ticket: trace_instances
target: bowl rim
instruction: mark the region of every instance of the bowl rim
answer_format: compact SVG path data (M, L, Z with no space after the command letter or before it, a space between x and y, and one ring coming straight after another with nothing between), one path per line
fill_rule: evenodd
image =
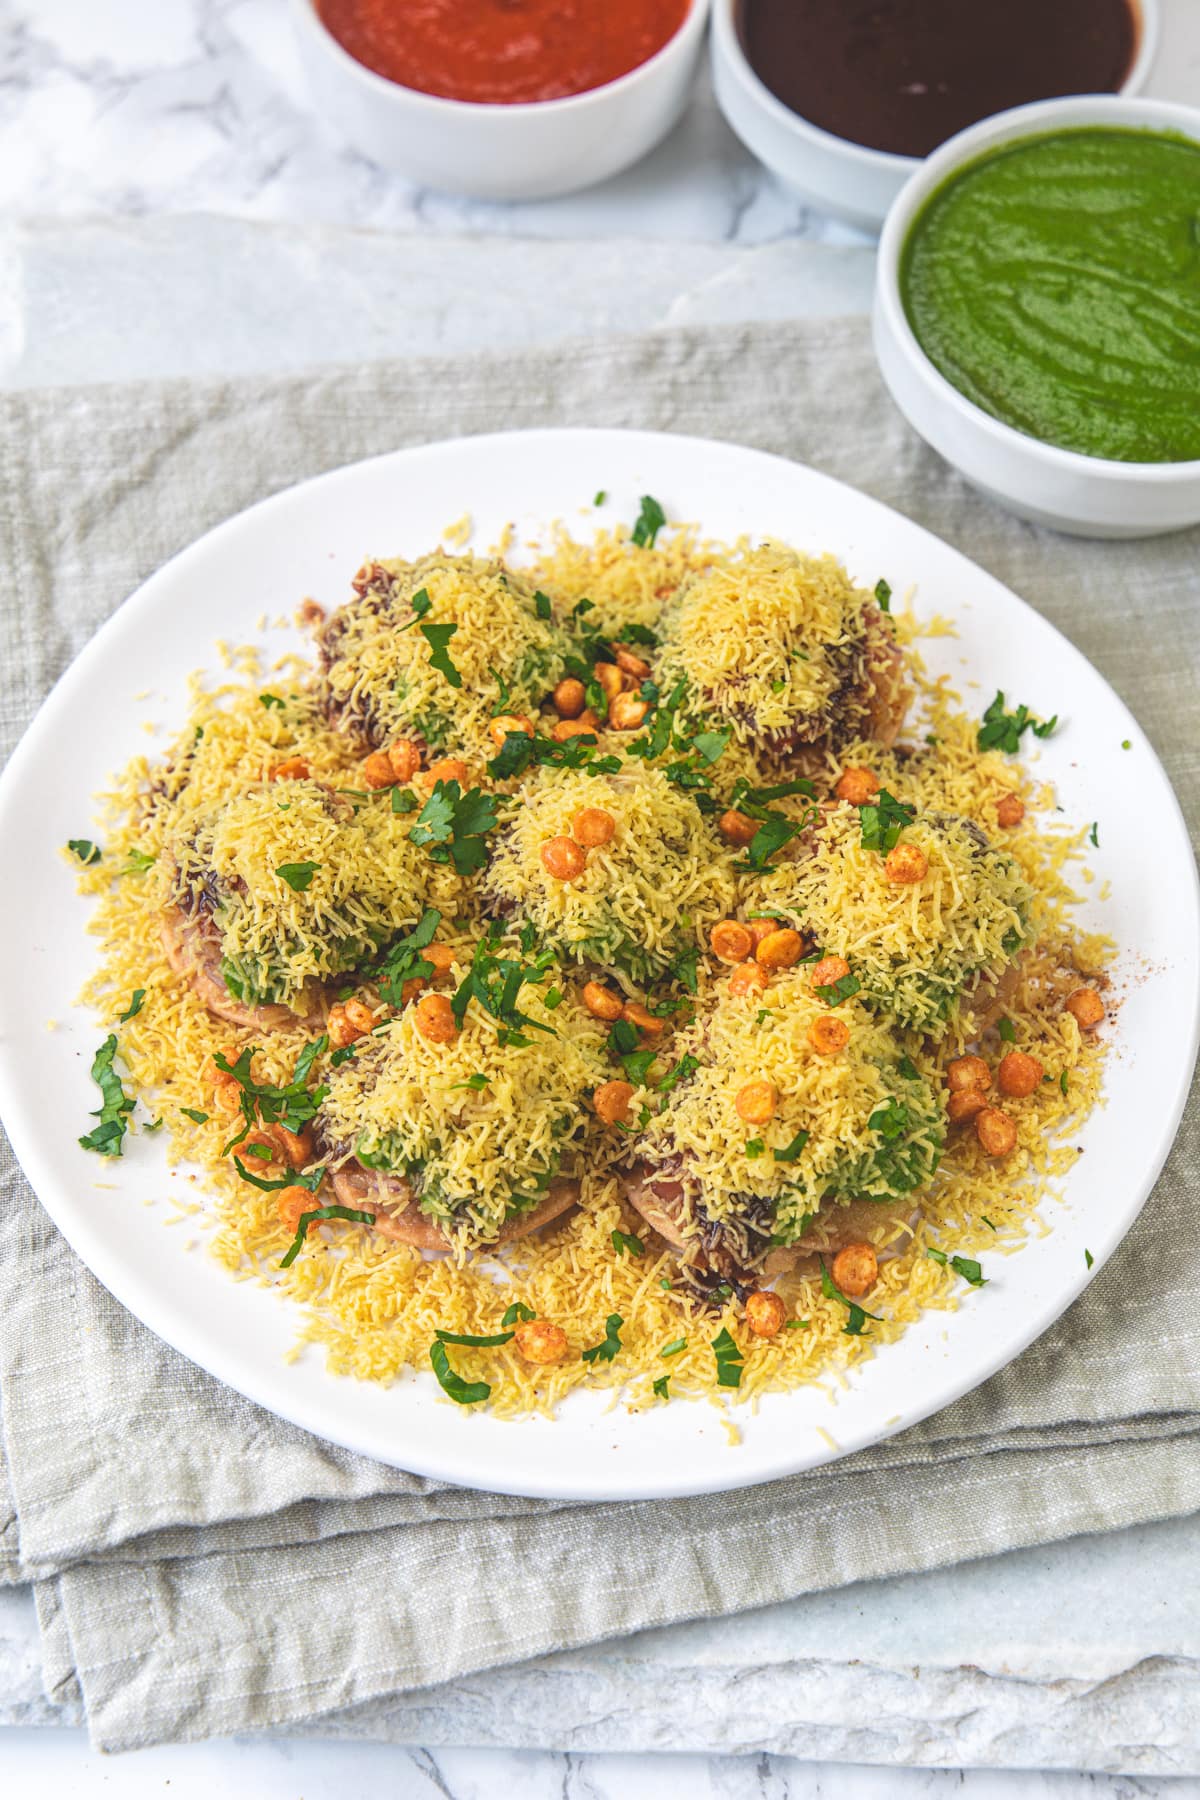
M899 276L901 257L915 218L929 197L960 169L983 156L990 148L1052 133L1055 129L1101 125L1133 130L1176 130L1200 146L1200 107L1146 97L1104 94L1064 97L1031 103L989 116L952 137L916 167L888 210L878 245L875 292L876 308L898 349L929 390L961 420L1005 450L1018 449L1045 467L1151 487L1200 478L1200 458L1161 462L1132 462L1094 456L1047 442L994 417L956 388L936 367L916 337L901 299Z
M713 55L722 57L752 101L767 115L801 141L844 157L846 161L879 173L890 172L899 175L920 169L928 159L866 146L822 128L790 108L771 91L753 67L742 44L735 17L745 0L711 0ZM1158 49L1161 20L1160 0L1126 0L1137 16L1139 30L1135 55L1123 84L1106 97L1113 98L1133 97L1139 94ZM1056 103L1049 100L1024 103L1034 105ZM928 155L936 155L943 145ZM987 118L1004 116L990 113Z
M598 86L546 100L515 102L491 101L466 101L428 93L380 74L357 60L340 42L319 15L317 0L290 0L297 29L305 33L312 44L317 45L343 73L359 83L366 92L388 96L388 103L424 106L442 116L477 119L550 117L572 110L579 110L635 85L665 61L681 54L702 33L709 13L710 0L686 0L687 9L677 28L654 54L625 73Z

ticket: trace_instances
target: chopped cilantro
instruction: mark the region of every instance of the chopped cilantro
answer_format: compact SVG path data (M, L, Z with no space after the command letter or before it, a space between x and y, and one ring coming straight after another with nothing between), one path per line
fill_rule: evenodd
M977 745L982 750L997 748L1009 754L1016 754L1020 747L1020 738L1026 730L1032 730L1035 736L1045 739L1051 735L1057 723L1057 715L1042 723L1022 703L1012 715L1004 711L1004 693L998 690L995 697L986 710L977 733Z
M732 735L731 730L721 732L699 732L692 740L692 747L706 765L711 765L720 759L728 745Z
M390 791L391 797L391 810L394 815L403 816L417 810L420 803L417 797L410 788L393 787Z
M689 993L696 994L698 986L698 950L693 947L678 954L670 964L670 973Z
M384 1001L396 1007L403 1003L403 987L409 980L427 978L435 973L433 964L422 958L420 954L433 940L442 918L440 911L428 907L412 932L396 941L389 949L383 962L380 975L380 993Z
M735 1389L739 1387L742 1373L743 1356L727 1328L723 1328L711 1344L716 1362L718 1386Z
M351 1045L334 1050L330 1057L330 1063L333 1068L339 1067L349 1060L353 1060L356 1054L355 1046Z
M230 1063L222 1052L216 1051L213 1061L218 1068L235 1078L240 1089L240 1101L244 1124L241 1132L227 1144L221 1155L226 1155L242 1141L255 1123L280 1123L297 1134L312 1120L329 1091L324 1083L309 1091L307 1082L315 1061L328 1047L328 1038L324 1034L306 1044L297 1058L291 1081L284 1086L257 1082L252 1075L253 1046L245 1046L234 1063Z
M582 1351L582 1360L589 1363L608 1362L614 1360L621 1345L619 1333L624 1321L619 1314L613 1313L607 1316L605 1338L598 1344Z
M465 1089L475 1092L481 1092L489 1083L489 1076L477 1071L463 1081L451 1085L450 1091Z
M669 1376L665 1375L654 1380L653 1384L653 1392L659 1399L669 1400Z
M997 1023L998 1034L1004 1042L1012 1044L1016 1042L1016 1033L1011 1021L1006 1017L1001 1017Z
M899 1059L898 1068L899 1072L904 1079L911 1080L920 1080L920 1073L910 1058L905 1054Z
M744 1150L748 1159L756 1159L763 1154L765 1147L764 1141L760 1138L753 1138L745 1143Z
M535 1311L522 1302L516 1301L507 1308L500 1323L504 1327L508 1327L520 1321L528 1322L536 1317Z
M747 847L745 861L736 865L739 869L757 872L765 868L772 857L800 832L801 827L779 814L772 814L761 823Z
M807 1143L810 1135L807 1130L800 1130L787 1146L783 1150L773 1150L773 1156L776 1161L783 1162L792 1162L796 1160Z
M614 1249L618 1255L624 1253L631 1256L640 1257L644 1254L644 1246L641 1240L634 1234L627 1234L615 1228L611 1234L611 1239Z
M926 1252L928 1258L943 1266L949 1266L973 1287L981 1287L988 1284L982 1276L981 1267L978 1261L955 1254L948 1257L943 1251L929 1247Z
M1061 1072L1059 1080L1060 1090L1065 1097L1068 1093L1069 1079L1068 1071L1065 1069Z
M368 1224L374 1224L374 1214L366 1211L347 1208L339 1205L331 1205L316 1208L301 1214L294 1240L280 1263L281 1268L288 1268L304 1246L309 1226L314 1222L331 1219ZM304 1180L292 1179L274 1185L306 1185Z
M504 1345L512 1341L514 1333L510 1330L490 1335L457 1334L438 1328L435 1333L438 1343L472 1347L492 1347Z
M1089 1270L1094 1266L1094 1259L1090 1250L1085 1247L1084 1253L1086 1265Z
M875 801L859 807L861 826L861 843L863 848L885 854L895 847L903 831L915 818L915 808L898 801L887 789L880 789Z
M206 1112L182 1106L181 1110L185 1116L198 1125L202 1125L208 1121L210 1115Z
M607 491L603 489L598 489L594 496L593 505L597 507L604 505L607 499Z
M156 863L157 857L137 848L133 848L129 853L127 861L121 871L121 875L140 874L147 872Z
M286 703L281 697L271 692L261 692L258 697L261 705L268 710L272 708L282 709Z
M632 543L638 547L653 547L659 531L666 525L666 516L659 502L650 495L642 496L640 513L632 531Z
M1088 836L1090 842L1094 847L1099 848L1098 831L1098 821L1094 821L1091 826Z
M561 1003L564 997L562 991L557 988L550 988L544 997L544 1004L547 1010L555 1010Z
M1127 739L1122 741L1121 746L1122 750L1129 751L1132 747L1131 740Z
M991 1219L985 1215L981 1215L981 1222L995 1233L998 1229Z
M656 1084L657 1091L664 1094L672 1090L678 1083L687 1079L700 1067L700 1059L687 1052L677 1063L662 1076Z
M427 848L431 861L452 862L459 875L466 876L480 869L486 861L485 835L498 824L496 798L474 788L463 791L456 779L448 782L438 781L410 833L411 842Z
M140 1012L145 996L146 990L142 988L134 989L128 1008L119 1017L118 1022L124 1023L130 1021Z
M462 676L449 657L448 648L451 640L458 630L458 623L451 622L440 624L422 623L418 628L430 647L430 663L448 682L455 689L462 688Z
M848 973L833 984L816 986L814 991L826 1004L832 1007L838 1005L843 1001L852 997L861 990L861 982L852 974Z
M886 613L890 611L890 604L892 593L890 585L886 580L881 578L877 583L874 590L876 600L881 610Z
M785 1322L784 1330L795 1330L808 1328L811 1324L811 1320L807 1318L802 1319L796 1318Z
M93 865L101 859L101 852L98 846L90 840L82 839L73 839L68 841L67 847L81 862L85 866Z
M552 608L550 599L546 594L539 590L534 593L534 600L537 617L543 621L549 621L552 616Z
M890 1095L885 1105L873 1112L868 1121L869 1128L877 1131L889 1142L893 1141L904 1133L912 1122L907 1107Z
M457 990L451 1003L455 1019L461 1024L473 997L487 1014L497 1020L501 1027L498 1037L499 1044L521 1047L532 1041L523 1034L527 1028L555 1036L552 1026L531 1018L519 1009L517 1004L522 986L535 983L544 977L554 960L552 951L542 951L528 965L516 958L499 954L497 940L489 935L476 945L470 969Z
M127 1095L112 1064L119 1044L115 1034L110 1034L96 1053L91 1068L91 1078L101 1090L102 1106L94 1115L101 1122L78 1141L82 1148L107 1157L120 1156L130 1114L137 1103Z
M687 1346L687 1336L681 1336L660 1350L659 1357L665 1359L673 1357L683 1352Z
M440 1341L430 1346L430 1362L439 1384L449 1397L460 1405L470 1405L486 1401L491 1393L491 1385L483 1381L468 1383L453 1370L444 1346Z
M295 891L302 892L307 890L315 873L322 867L319 863L312 861L282 864L275 869L275 873Z

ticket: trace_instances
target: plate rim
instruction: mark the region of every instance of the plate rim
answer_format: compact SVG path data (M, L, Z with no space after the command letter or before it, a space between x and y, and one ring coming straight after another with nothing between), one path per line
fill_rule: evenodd
M1190 1043L1178 1070L1155 1152L1144 1165L1135 1200L1127 1202L1090 1266L1062 1286L1015 1331L1008 1331L997 1354L971 1361L966 1376L941 1373L924 1396L894 1424L867 1430L847 1444L776 1458L772 1466L737 1467L735 1459L702 1475L643 1485L623 1466L618 1483L598 1491L594 1479L510 1479L492 1469L473 1476L468 1455L431 1451L407 1443L389 1453L372 1434L313 1426L303 1404L292 1406L271 1385L272 1368L236 1364L218 1335L200 1353L191 1330L179 1328L142 1278L85 1225L42 1162L36 1131L11 1103L6 1056L0 1053L0 1104L14 1152L35 1195L65 1240L118 1303L190 1362L278 1418L373 1461L454 1485L534 1498L601 1501L678 1498L727 1491L785 1478L842 1460L921 1423L973 1391L1006 1367L1062 1316L1101 1270L1138 1219L1178 1136L1200 1042L1200 880L1182 807L1154 746L1114 687L1052 621L963 551L896 509L811 465L726 439L616 427L545 427L473 434L402 447L335 467L283 487L216 524L178 550L136 586L84 644L47 693L0 775L0 830L27 763L35 764L42 731L77 683L82 683L119 623L158 605L156 588L222 540L315 487L334 489L369 470L429 457L452 456L468 445L478 452L548 440L621 440L625 445L722 453L763 463L849 496L882 524L893 519L952 559L974 583L1003 592L1006 602L1031 615L1067 657L1084 665L1139 733L1186 854L1192 971ZM332 1383L352 1379L320 1371Z

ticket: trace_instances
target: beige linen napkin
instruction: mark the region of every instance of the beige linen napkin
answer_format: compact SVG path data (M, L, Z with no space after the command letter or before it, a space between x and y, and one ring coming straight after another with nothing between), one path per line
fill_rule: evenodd
M0 1465L0 1578L36 1580L50 1694L84 1699L95 1741L108 1748L278 1725L617 1633L1200 1508L1200 1334L1197 1329L1200 1114L1194 1097L1179 1143L1144 1215L1103 1276L1052 1330L1001 1375L921 1427L825 1470L755 1490L677 1503L558 1506L456 1490L367 1463L272 1418L187 1364L119 1308L73 1257L9 1160L0 1163L0 1399L7 1467ZM1023 526L976 496L907 430L880 387L863 321L826 322L665 334L539 352L320 371L306 378L23 393L0 399L0 545L5 571L0 727L8 749L61 669L126 594L169 555L219 520L297 479L386 449L459 433L551 424L636 426L706 434L781 452L845 478L931 527L1031 600L1087 652L1136 712L1165 762L1193 824L1200 815L1200 532L1141 544L1086 544Z

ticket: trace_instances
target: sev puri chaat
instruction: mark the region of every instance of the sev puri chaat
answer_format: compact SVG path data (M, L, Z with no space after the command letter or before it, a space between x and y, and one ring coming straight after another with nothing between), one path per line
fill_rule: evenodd
M707 544L646 501L635 528L575 544L560 531L532 562L435 553L414 563L368 561L341 610L301 609L318 651L263 672L250 650L218 681L195 680L191 716L164 757L136 759L105 798L104 844L73 840L103 957L84 998L112 1025L92 1068L103 1101L82 1146L110 1158L165 1125L173 1159L199 1165L212 1250L233 1272L270 1281L304 1306L301 1340L322 1344L331 1369L385 1382L430 1365L450 1401L510 1415L549 1410L582 1383L620 1388L628 1406L809 1383L891 1341L927 1307L952 1307L1041 1222L1038 1205L1077 1156L1071 1136L1098 1096L1109 946L1073 928L1070 871L1084 844L1015 754L1055 726L997 698L974 720L924 671L911 615L893 615L888 582L862 588L833 560L779 544Z

